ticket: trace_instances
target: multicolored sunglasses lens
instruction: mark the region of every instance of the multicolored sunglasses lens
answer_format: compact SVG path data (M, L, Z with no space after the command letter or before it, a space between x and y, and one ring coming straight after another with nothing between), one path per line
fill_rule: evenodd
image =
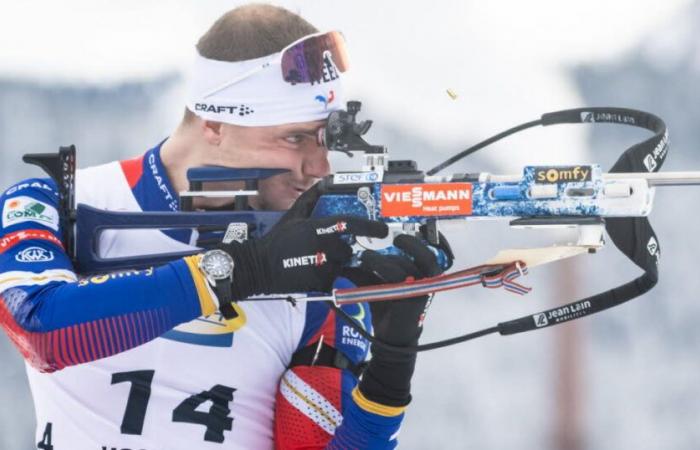
M283 51L281 64L283 79L290 84L306 83L322 83L332 81L338 78L340 73L345 72L348 68L348 58L343 35L337 31L332 31L324 34L311 36L292 45Z

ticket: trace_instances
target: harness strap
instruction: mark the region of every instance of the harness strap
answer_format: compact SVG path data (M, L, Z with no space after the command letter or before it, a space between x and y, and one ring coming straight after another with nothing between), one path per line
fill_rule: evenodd
M348 370L353 373L356 377L360 376L366 367L367 363L354 364L348 357L338 350L326 344L320 339L317 345L310 345L299 350L293 354L289 367L290 368L298 366L315 366L332 367L340 369Z

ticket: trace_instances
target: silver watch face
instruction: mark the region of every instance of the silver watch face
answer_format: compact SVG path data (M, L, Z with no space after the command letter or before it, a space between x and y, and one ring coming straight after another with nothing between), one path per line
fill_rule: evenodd
M212 250L205 253L201 261L201 267L204 272L214 280L220 280L230 278L233 272L234 264L230 255L221 250Z

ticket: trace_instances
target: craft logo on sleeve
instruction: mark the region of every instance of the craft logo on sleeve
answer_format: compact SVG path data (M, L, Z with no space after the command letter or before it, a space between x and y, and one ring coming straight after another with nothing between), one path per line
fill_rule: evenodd
M548 184L564 182L582 182L591 181L592 175L592 166L560 166L556 167L547 166L543 167L535 167L535 182L541 184Z
M381 185L381 215L385 217L410 216L430 216L439 215L443 216L456 215L472 215L472 183L430 183L428 184L396 184Z
M20 196L15 198L7 200L4 205L2 215L2 226L6 228L10 226L25 222L34 222L48 227L58 232L59 218L58 212L53 206L27 196Z

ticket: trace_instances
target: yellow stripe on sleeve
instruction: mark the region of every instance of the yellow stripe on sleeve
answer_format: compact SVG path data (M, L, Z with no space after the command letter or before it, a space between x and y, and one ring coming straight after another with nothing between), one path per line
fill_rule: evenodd
M383 405L372 401L366 398L359 389L358 387L355 387L352 392L352 398L358 405L361 408L367 412L387 417L394 417L400 415L405 411L406 407L395 407Z
M204 275L199 268L199 263L203 255L194 255L183 258L190 271L196 288L200 303L203 316L208 316L214 313L217 309L216 303L208 286L208 283Z

